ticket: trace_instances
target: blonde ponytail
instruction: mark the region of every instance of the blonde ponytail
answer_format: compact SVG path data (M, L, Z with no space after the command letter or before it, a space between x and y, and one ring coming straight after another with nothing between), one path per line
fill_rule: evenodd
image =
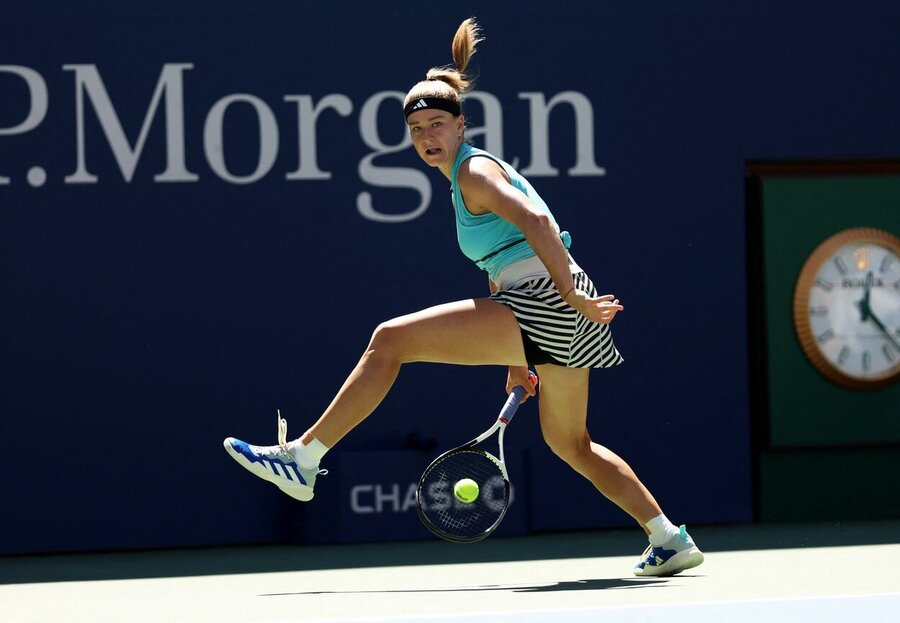
M481 28L476 22L474 18L468 18L461 23L453 39L451 48L454 61L459 72L464 74L471 58L475 54L477 46L483 39Z
M461 23L456 32L452 42L451 48L454 66L433 67L427 72L425 80L416 84L407 95L404 102L405 108L413 99L427 97L435 97L447 99L459 103L461 94L468 92L474 84L474 79L465 73L472 57L475 53L478 44L483 41L482 30L473 18L468 18Z

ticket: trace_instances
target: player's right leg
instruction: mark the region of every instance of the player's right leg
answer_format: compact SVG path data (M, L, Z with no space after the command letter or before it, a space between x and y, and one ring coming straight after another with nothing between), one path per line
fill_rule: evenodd
M630 515L642 526L653 517L661 513L660 506L624 460L607 448L592 441L586 427L588 399L589 368L568 368L558 365L548 364L537 367L540 384L539 400L541 429L544 439L553 452L594 485L600 492Z
M288 443L282 438L276 446L254 446L233 438L225 439L225 450L246 469L277 486L291 497L303 501L312 500L315 478L319 474L318 461L323 451L332 447L380 404L396 379L402 364L413 362L436 362L469 365L489 364L504 365L525 365L525 355L518 323L509 307L488 299L476 299L444 304L393 319L378 326L361 358L319 420L299 439ZM312 450L317 447L322 448L318 457Z
M549 364L536 367L542 383L539 398L541 427L544 438L552 450L578 472L591 481L598 490L634 518L647 533L651 543L634 569L635 576L661 576L672 575L701 564L704 557L682 525L679 529L668 522L655 499L624 460L609 449L592 441L586 427L588 392L588 369L575 369Z

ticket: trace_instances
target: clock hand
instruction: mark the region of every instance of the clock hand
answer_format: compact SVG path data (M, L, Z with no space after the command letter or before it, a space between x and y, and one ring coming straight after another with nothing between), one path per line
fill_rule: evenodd
M900 343L891 333L885 326L882 321L875 316L869 309L869 318L879 329L888 339L894 346L900 352Z
M861 316L861 321L864 322L871 316L871 309L869 304L871 288L873 280L873 273L870 271L867 275L865 284L865 288L863 298L857 302L857 305L860 310Z

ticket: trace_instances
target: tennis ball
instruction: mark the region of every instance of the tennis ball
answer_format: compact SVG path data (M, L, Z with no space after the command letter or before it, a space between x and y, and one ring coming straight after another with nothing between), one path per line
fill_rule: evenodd
M473 480L468 478L464 478L455 483L454 488L454 493L457 499L464 503L471 503L475 501L479 494L479 485Z

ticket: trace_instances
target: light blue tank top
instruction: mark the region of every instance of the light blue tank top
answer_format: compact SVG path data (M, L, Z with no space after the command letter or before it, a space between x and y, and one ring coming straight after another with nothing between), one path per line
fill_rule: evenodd
M461 145L451 170L451 192L456 217L458 242L463 253L489 274L490 280L495 280L502 269L513 263L536 255L521 231L511 223L491 212L481 215L473 215L467 208L458 183L458 172L462 163L469 158L479 156L487 157L498 163L510 178L510 183L529 198L533 205L549 216L555 229L559 234L567 250L571 244L571 238L568 232L562 232L545 202L526 179L507 163L484 151L465 143Z

